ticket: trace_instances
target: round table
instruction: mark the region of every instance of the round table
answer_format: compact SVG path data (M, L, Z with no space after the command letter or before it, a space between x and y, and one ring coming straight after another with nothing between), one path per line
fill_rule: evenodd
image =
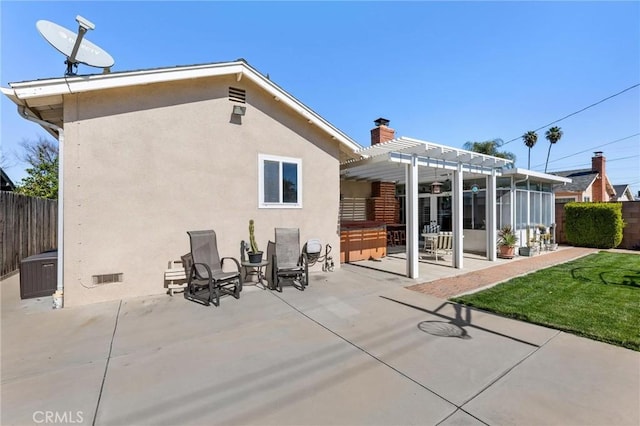
M266 278L264 274L263 268L269 264L268 260L263 260L258 263L254 263L247 261L241 261L241 265L245 270L245 274L244 279L246 280L248 276L252 275L256 275L258 279L258 282L264 285L262 281L266 281Z

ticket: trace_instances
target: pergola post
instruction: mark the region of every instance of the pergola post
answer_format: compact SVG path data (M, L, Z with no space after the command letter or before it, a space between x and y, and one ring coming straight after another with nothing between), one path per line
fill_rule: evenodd
M419 234L418 225L418 166L417 155L413 154L410 163L406 165L406 240L407 276L410 278L419 278L419 273L418 238Z
M458 167L453 173L453 178L452 182L453 186L452 203L453 212L452 216L453 244L453 264L454 268L461 269L463 268L463 177L462 164L458 163Z
M486 229L487 243L486 247L487 255L487 259L491 261L495 261L497 256L496 254L497 232L497 212L496 208L497 202L496 179L496 173L493 169L491 175L487 176L486 181Z

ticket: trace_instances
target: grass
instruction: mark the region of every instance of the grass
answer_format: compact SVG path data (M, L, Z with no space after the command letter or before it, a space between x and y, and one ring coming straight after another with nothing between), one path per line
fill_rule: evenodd
M640 351L640 255L605 252L600 252L582 258L516 278L481 292L451 299L453 301L512 318L550 327L593 339Z

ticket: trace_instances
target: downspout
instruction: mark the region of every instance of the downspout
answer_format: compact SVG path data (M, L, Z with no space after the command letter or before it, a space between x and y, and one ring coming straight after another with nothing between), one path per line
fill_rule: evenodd
M64 193L63 164L64 130L60 127L53 124L34 117L28 113L26 106L18 106L18 111L21 117L45 127L52 129L58 133L59 148L58 157L58 207L57 230L57 243L58 247L57 268L57 289L53 296L53 309L59 309L63 307L64 295L63 268L64 264L63 260L64 256L64 222L63 218L64 206Z

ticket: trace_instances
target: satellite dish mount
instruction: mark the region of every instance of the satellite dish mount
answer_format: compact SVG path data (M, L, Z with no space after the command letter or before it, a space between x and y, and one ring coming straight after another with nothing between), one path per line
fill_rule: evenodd
M75 17L79 25L78 33L76 34L69 30L50 21L41 20L36 23L36 27L43 37L56 49L66 56L66 76L76 75L79 62L90 66L103 68L105 73L110 72L110 67L114 64L114 60L107 52L84 38L87 31L95 29L95 25L91 22L79 15Z
M67 69L65 75L73 75L77 74L73 71L74 67L77 71L78 62L76 59L77 54L81 44L83 38L87 31L95 29L95 25L91 22L77 14L76 19L79 25L78 31L78 35L75 41L71 54L65 62Z

